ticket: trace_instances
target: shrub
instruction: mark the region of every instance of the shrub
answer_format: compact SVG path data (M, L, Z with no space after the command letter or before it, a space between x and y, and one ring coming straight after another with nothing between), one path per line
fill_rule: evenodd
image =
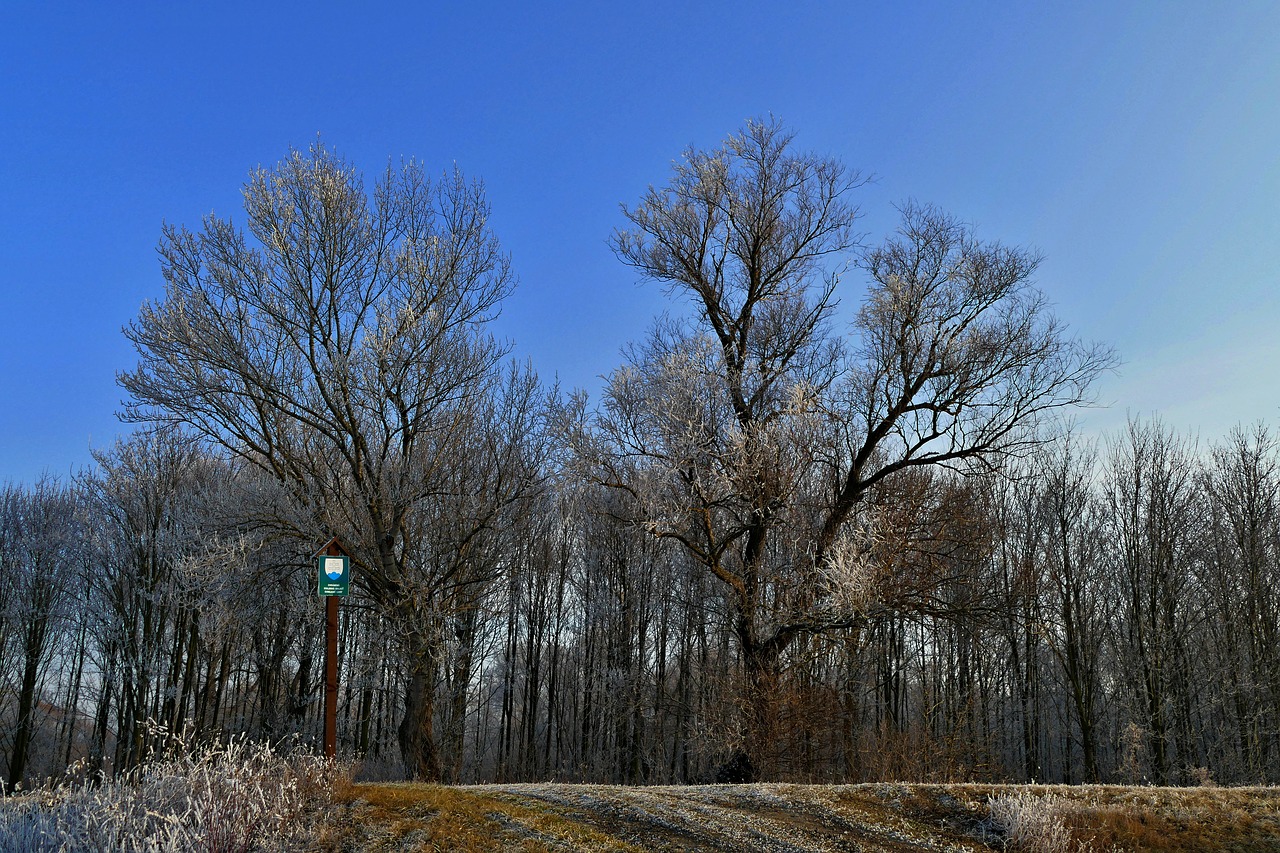
M83 778L67 784L44 786L23 794L0 799L0 853L79 853L89 851L240 853L305 847L311 837L314 813L348 779L347 769L301 749L281 750L235 738L228 743L189 752L179 740L172 741L166 756L153 758L132 772L98 783ZM77 777L74 766L68 776Z
M1051 794L1040 796L1025 792L994 797L987 803L992 819L1005 830L1005 850L1020 853L1087 853L1092 849L1088 843L1075 841L1063 818L1069 808L1064 798Z

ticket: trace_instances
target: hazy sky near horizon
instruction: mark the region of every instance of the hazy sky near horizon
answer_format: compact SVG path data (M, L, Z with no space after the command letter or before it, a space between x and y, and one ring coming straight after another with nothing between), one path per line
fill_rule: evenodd
M1236 423L1280 422L1280 4L1272 2L1057 2L1032 4L888 3L529 3L223 4L44 2L10 0L0 8L0 406L0 482L69 475L126 430L114 417L123 396L113 377L136 359L121 330L144 301L164 294L155 248L163 221L195 226L210 211L242 223L239 191L250 169L321 139L370 173L411 155L437 171L453 165L486 182L496 231L521 281L495 329L544 376L596 394L626 342L639 339L668 301L612 256L606 238L648 185L664 183L683 148L711 148L750 117L774 114L796 131L796 147L828 153L876 178L857 194L867 238L876 243L895 226L895 204L910 198L935 204L975 224L981 237L1038 248L1045 256L1037 282L1074 334L1114 345L1125 364L1098 388L1107 408L1082 415L1086 431L1113 430L1134 412L1217 441ZM842 299L850 311L861 299L864 280L850 275Z

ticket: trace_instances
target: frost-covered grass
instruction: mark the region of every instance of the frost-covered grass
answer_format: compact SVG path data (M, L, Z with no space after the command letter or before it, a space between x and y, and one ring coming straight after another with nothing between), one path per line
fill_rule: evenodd
M1160 788L1106 785L1075 786L881 783L850 785L771 784L645 787L530 783L469 786L402 784L354 784L321 850L385 852L418 849L468 851L524 850L528 853L655 853L697 850L738 851L745 853L829 853L846 850L907 851L1009 851L1069 851L1073 853L1125 851L1239 851L1280 853L1280 788Z
M246 853L306 848L312 841L315 813L350 781L346 768L302 750L274 749L265 744L236 740L229 743L190 751L172 748L129 773L95 784L83 778L0 798L0 853L77 853L81 851L166 852Z
M1066 823L1065 817L1071 810L1064 798L1053 793L1040 796L1026 792L1004 794L990 798L989 809L993 820L1006 831L1005 849L1014 853L1091 853L1093 847L1087 842L1076 841Z

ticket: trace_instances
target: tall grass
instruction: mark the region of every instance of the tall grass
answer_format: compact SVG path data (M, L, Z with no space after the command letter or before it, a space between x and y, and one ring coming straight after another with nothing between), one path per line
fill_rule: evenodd
M192 750L175 737L164 751L131 772L96 783L71 768L68 775L74 781L45 785L28 792L0 798L0 853L80 853L84 851L155 853L198 851L205 853L247 853L301 849L311 841L317 811L332 799L333 791L350 783L347 769L308 752L235 739L226 744Z
M1005 849L1014 853L1092 853L1092 847L1089 843L1076 840L1066 824L1066 819L1071 810L1071 805L1067 800L1052 793L1038 795L1026 792L993 796L988 805L992 819L1005 830Z

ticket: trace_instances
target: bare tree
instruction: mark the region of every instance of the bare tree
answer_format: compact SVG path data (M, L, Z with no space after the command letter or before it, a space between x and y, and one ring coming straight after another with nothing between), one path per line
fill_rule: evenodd
M614 250L623 261L693 304L694 324L666 321L610 380L594 438L581 437L584 456L599 463L598 479L632 497L632 515L656 535L677 540L729 590L750 704L745 754L735 757L743 778L753 778L769 737L769 699L785 650L798 635L851 625L860 619L866 572L878 539L866 499L874 487L910 467L945 465L960 469L1032 447L1040 419L1058 409L1088 401L1092 378L1114 362L1110 350L1071 341L1030 282L1039 258L1026 250L980 242L966 225L929 207L906 206L900 233L862 258L872 282L849 339L830 332L840 274L853 264L855 210L848 199L862 179L833 159L793 151L791 134L775 121L752 121L713 152L688 150L666 188L651 188L636 207L623 209L632 227L614 234Z
M1098 725L1102 655L1110 609L1106 600L1104 510L1090 477L1096 466L1096 446L1082 443L1070 430L1035 460L1040 504L1037 522L1043 539L1042 574L1040 578L1043 625L1038 627L1059 666L1079 733L1086 781L1102 781L1098 755Z
M1144 734L1153 777L1158 784L1169 784L1174 771L1190 769L1197 761L1189 692L1189 631L1204 598L1197 586L1197 537L1204 522L1205 507L1196 485L1197 465L1195 447L1157 419L1147 423L1132 419L1125 434L1110 443L1104 486L1110 510L1114 589L1120 612L1115 639L1119 667L1132 691L1137 720Z
M74 607L70 596L74 593L73 582L78 567L81 533L78 528L77 497L73 491L51 479L42 479L29 489L7 485L0 493L0 555L11 598L6 602L12 624L11 648L0 648L7 657L10 653L18 663L20 686L8 761L7 786L9 790L23 781L28 764L29 752L38 724L41 685L61 638L67 631Z
M1280 656L1276 649L1280 641L1280 506L1280 438L1261 423L1250 429L1238 427L1213 452L1205 484L1211 506L1208 515L1211 570L1206 578L1207 598L1215 612L1213 622L1226 713L1233 723L1223 742L1233 743L1240 756L1239 778L1263 780L1280 746Z
M215 534L212 497L225 490L228 467L221 458L203 452L196 440L174 428L145 429L93 453L95 467L78 477L90 522L93 569L88 580L89 601L83 616L94 639L101 684L90 754L95 770L104 768L109 728L114 728L116 750L112 764L118 771L143 760L150 745L149 721L178 729L186 720L186 709L194 691L195 667L201 654L201 610L209 585L193 582L182 569L192 556L212 545ZM113 702L117 713L114 727L108 725Z
M258 168L244 188L247 234L228 221L209 215L198 233L166 225L160 247L167 292L162 302L145 304L125 333L139 352L139 366L118 379L131 396L124 414L131 420L182 423L273 475L305 510L297 526L302 537L339 533L356 551L356 583L400 621L407 644L408 689L400 742L406 765L416 777L437 778L441 768L431 731L432 691L418 689L433 673L436 638L424 616L439 604L439 562L416 534L414 516L440 487L437 474L459 451L504 351L482 330L514 283L508 264L490 228L483 187L454 171L433 182L415 161L387 170L370 195L356 169L317 143L309 152L294 151L273 169Z

